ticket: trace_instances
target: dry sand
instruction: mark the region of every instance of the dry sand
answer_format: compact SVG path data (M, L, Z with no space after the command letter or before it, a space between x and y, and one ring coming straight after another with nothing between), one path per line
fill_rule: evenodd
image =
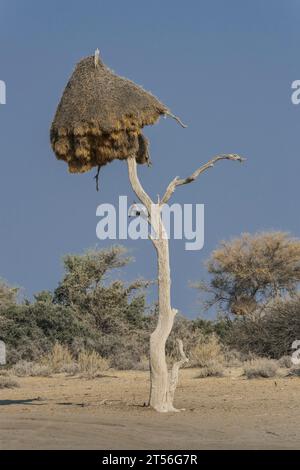
M300 408L299 404L300 388L300 377L250 380L232 375L224 378L197 379L197 369L186 369L181 372L181 377L176 396L176 407L187 409L179 413L159 414L142 406L148 395L148 372L124 371L110 372L104 377L91 380L60 375L47 378L19 378L20 388L0 390L0 449L164 449L298 449L300 445Z

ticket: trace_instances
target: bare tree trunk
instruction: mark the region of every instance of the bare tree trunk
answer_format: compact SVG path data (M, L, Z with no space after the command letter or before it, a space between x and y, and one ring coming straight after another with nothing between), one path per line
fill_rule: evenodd
M168 370L166 362L165 348L166 342L171 332L176 314L176 310L172 310L170 296L171 283L170 274L169 253L168 240L161 238L155 242L155 247L157 252L158 264L158 297L159 313L158 322L155 331L151 334L150 341L150 356L151 378L150 405L156 410L161 412L174 411L173 404L169 391L170 384Z
M188 359L183 350L182 340L178 340L179 351L181 356L180 360L174 364L170 374L167 367L165 350L166 342L171 332L177 310L171 308L171 283L169 253L169 243L165 229L161 217L162 204L166 204L177 187L190 183L196 180L200 174L213 167L215 163L221 160L243 161L244 159L238 155L234 154L223 154L215 157L199 168L191 175L185 179L181 179L177 177L171 181L161 201L155 205L143 188L138 178L136 160L134 156L127 159L129 176L130 182L135 193L139 199L148 211L148 221L152 228L154 233L150 237L155 247L157 253L158 267L158 279L159 309L158 322L156 328L150 338L150 377L151 383L150 396L149 405L159 412L179 411L173 407L174 396L178 380L179 369Z
M148 219L153 231L151 238L156 250L158 265L158 298L159 313L157 326L150 338L150 381L151 383L149 405L159 412L179 411L173 407L173 401L176 387L178 380L178 375L180 366L189 360L184 355L181 342L180 354L182 359L174 365L170 375L167 367L165 350L166 342L171 332L177 310L171 308L171 283L169 253L169 241L161 219L161 205L153 203L142 187L138 179L135 158L129 158L128 162L129 176L131 184L137 196L147 209L149 217Z

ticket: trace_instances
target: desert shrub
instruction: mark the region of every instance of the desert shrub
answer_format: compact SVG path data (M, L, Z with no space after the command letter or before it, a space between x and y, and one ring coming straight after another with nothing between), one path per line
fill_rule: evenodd
M222 318L215 321L208 320L201 318L197 318L193 320L188 320L184 317L183 319L189 332L192 328L195 332L199 334L201 331L201 335L208 336L214 333L218 334L219 333L215 330L219 328L217 326L219 322L223 322L224 319Z
M123 351L123 353L119 355L114 355L111 359L111 364L112 368L119 370L137 370L139 369L140 359L136 357L138 355L132 353L131 351Z
M193 322L184 317L180 313L175 316L173 328L169 337L166 344L166 352L170 359L176 360L178 356L178 347L177 340L178 338L182 340L184 345L184 349L187 355L190 355L190 351L195 345L198 339L200 329L197 328ZM157 320L158 312L155 310L153 317L151 326L151 330L154 330Z
M218 362L220 363L224 361L224 358L221 345L216 335L214 334L207 337L201 336L196 345L190 352L190 362L192 366L197 367L204 367L212 363L212 361Z
M61 373L64 373L68 375L74 375L78 373L79 372L79 368L78 363L74 360L73 362L62 364L60 370Z
M107 360L103 358L96 352L80 351L77 362L73 357L68 348L57 343L56 343L51 352L43 357L41 358L41 362L37 363L26 361L21 361L13 366L12 371L16 376L48 376L54 373L61 373L72 374L81 373L84 377L92 378L101 372L108 369L109 365Z
M71 353L67 347L56 342L53 349L46 355L42 358L41 363L46 366L55 373L64 372L66 368L73 364L74 361Z
M177 340L178 338L182 340L184 345L184 349L188 357L191 357L193 349L201 342L208 340L213 334L221 340L223 335L226 334L227 329L230 327L226 318L219 318L213 321L200 318L190 320L181 314L177 314L175 318L174 325L170 336L167 341L166 348L167 354L175 359L178 357L178 351ZM149 327L151 332L155 327L155 320L153 317Z
M291 370L290 370L288 375L298 377L300 377L300 368L298 367L292 367Z
M244 361L246 360L245 356L241 352L234 349L230 349L226 347L223 347L223 351L224 365L226 365L226 367L237 367L241 366Z
M0 310L11 306L16 304L18 292L19 289L15 287L9 286L6 282L6 281L1 278L0 279Z
M14 288L3 288L3 298L8 300L2 302L0 310L0 326L1 338L5 341L7 348L7 360L9 365L25 361L29 363L41 362L52 372L62 372L73 374L78 371L77 361L79 354L85 351L94 351L109 362L111 367L118 369L139 369L148 367L146 361L141 359L149 356L149 335L154 330L157 319L157 308L146 307L145 292L148 282L140 280L127 284L120 280L110 280L112 271L126 266L129 261L122 247L113 247L106 250L91 250L80 255L67 255L64 259L65 273L55 292L43 291L36 294L33 302L26 301L21 306L15 303ZM174 328L166 346L168 356L174 361L178 356L176 339L181 337L188 357L202 337L206 338L214 334L221 336L228 330L228 323L222 319L216 322L200 319L191 321L178 314L175 319ZM67 356L59 357L62 351L67 351ZM29 376L32 372L32 366L26 366L30 369Z
M32 362L22 360L18 362L12 367L12 373L17 376L20 377L31 376L32 372L32 370L35 364Z
M148 371L150 367L149 361L149 357L148 357L145 355L144 355L140 358L139 362L135 365L134 369L137 370L144 371Z
M78 371L85 377L89 378L93 378L99 374L109 369L109 364L108 360L102 357L94 351L92 352L84 351L79 354L78 359Z
M237 315L245 316L250 315L260 306L264 305L272 299L277 298L278 294L283 295L287 293L294 295L300 282L300 240L293 238L288 234L283 232L267 232L254 234L244 233L238 238L227 241L222 241L217 249L213 251L207 263L207 268L210 275L210 282L200 282L196 287L208 295L205 303L208 308L215 305L222 310Z
M292 361L291 356L282 356L278 361L279 366L283 368L291 368L293 365Z
M249 361L244 364L244 372L247 378L249 379L261 377L266 378L274 377L278 369L278 364L276 361L264 358L260 358L255 360Z
M8 389L16 388L20 386L18 382L13 379L9 377L0 377L0 389L5 389L10 388Z
M101 355L94 351L91 352L87 351L82 351L78 356L78 371L85 377L89 378L93 378L105 371L109 369L109 364L108 360L100 356Z
M115 369L123 370L136 369L142 356L149 356L149 333L146 328L143 330L139 330L131 329L123 334L121 332L101 338L100 342L100 346L97 350L100 355L109 359L111 367Z
M226 365L226 367L240 367L242 366L244 362L254 360L258 358L259 357L255 354L251 352L247 352L239 351L235 349L231 349L227 346L222 344L222 348L224 357L224 365Z
M300 338L300 296L298 295L291 298L285 299L281 299L271 302L263 311L251 318L238 318L231 321L231 324L222 340L231 348L233 348L247 354L251 352L259 356L269 357L277 359L292 353L291 347L294 340Z
M45 364L41 364L35 363L32 368L31 374L30 375L35 377L39 376L40 377L49 377L52 373L53 372L50 367Z
M32 376L32 377L39 376L47 377L51 375L52 371L50 367L45 364L41 364L27 361L19 361L18 363L13 366L12 371L13 374L19 377Z
M87 323L80 320L76 314L71 308L40 301L37 301L32 304L15 305L0 311L0 323L1 339L6 343L7 349L7 361L10 365L21 360L36 361L51 350L56 342L63 344L72 344L75 338L95 337L96 333Z
M198 373L197 378L216 377L223 377L224 373L223 366L219 363L215 361L212 360L211 362L207 362L207 364L205 367L201 367L201 368Z
M56 343L51 351L47 354L40 358L40 362L35 362L22 360L13 365L12 369L13 373L17 376L42 376L46 377L51 375L53 373L75 373L77 370L77 366L69 350L64 346Z
M0 283L0 326L1 338L7 345L7 363L13 364L23 360L33 362L50 353L57 342L68 348L75 358L84 350L94 350L103 357L112 359L113 365L117 368L119 359L124 353L133 364L138 363L140 357L147 353L147 340L151 318L146 307L145 292L148 282L139 279L129 284L119 280L111 280L110 276L112 271L126 266L130 260L125 254L125 249L121 247L112 247L105 250L91 250L79 255L68 255L64 258L65 274L54 293L44 291L35 295L35 300L31 303L27 301L21 305L16 305L13 296L15 290ZM67 369L73 368L68 364Z

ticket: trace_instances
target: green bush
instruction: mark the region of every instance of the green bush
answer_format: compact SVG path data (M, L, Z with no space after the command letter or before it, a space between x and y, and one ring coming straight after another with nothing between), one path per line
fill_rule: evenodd
M291 348L293 341L300 338L300 296L295 296L294 298L277 300L268 305L263 312L256 316L239 318L233 320L223 338L224 342L232 348L236 349L244 353L253 353L257 355L279 359L283 356L290 356L292 352Z

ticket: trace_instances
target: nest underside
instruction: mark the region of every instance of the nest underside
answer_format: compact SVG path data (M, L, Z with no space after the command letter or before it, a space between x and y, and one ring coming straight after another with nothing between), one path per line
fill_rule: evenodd
M135 155L138 163L142 164L149 163L148 141L138 129L131 130L127 129L121 130L116 130L110 133L102 132L98 126L78 126L74 130L70 131L63 129L56 130L52 129L51 134L51 143L57 159L67 162L70 173L82 173L88 171L94 167L103 166L115 159L123 160Z

